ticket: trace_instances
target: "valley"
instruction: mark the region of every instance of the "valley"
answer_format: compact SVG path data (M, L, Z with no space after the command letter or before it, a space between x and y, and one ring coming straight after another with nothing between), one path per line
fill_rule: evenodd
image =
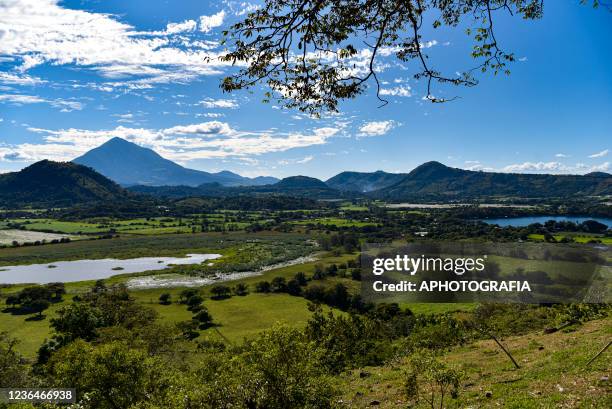
M72 163L40 162L16 173L0 176L0 354L10 354L15 369L26 379L56 380L60 372L79 385L58 363L79 361L72 355L113 353L145 354L174 388L190 396L199 396L193 385L232 390L235 380L252 372L264 361L244 357L264 351L270 362L289 362L290 369L314 384L330 387L330 398L348 408L422 406L414 390L436 394L430 381L442 375L456 377L451 396L438 396L440 407L490 406L529 407L529 397L514 388L527 382L537 395L539 406L571 405L578 400L588 405L604 405L607 382L600 382L610 364L607 355L583 373L567 371L567 380L554 380L554 371L592 355L610 332L610 303L516 304L420 299L413 302L401 297L376 304L366 298L367 274L363 249L370 245L408 246L435 243L547 246L575 251L594 249L608 262L611 239L610 177L603 175L582 176L506 175L464 171L430 161L407 174L345 172L325 182L301 175L261 184L241 184L201 181L179 185L155 185L155 175L137 177L152 183L133 185L130 181L109 179L91 168ZM530 260L521 253L489 257L496 277L523 277L525 273L538 273L541 282L565 277L561 267L590 274L589 266L560 260L557 271L547 274L547 260ZM491 340L492 335L509 347L520 361L514 371ZM223 378L215 371L212 380L194 380L194 376L223 367ZM545 184L555 184L560 196L544 189ZM110 142L132 150L128 142L115 140ZM140 150L136 152L158 161L162 158ZM573 387L572 381L589 385L586 390ZM574 344L591 334L584 347ZM172 399L157 390L157 400ZM148 369L136 369L140 376L149 376ZM194 174L181 167L176 175ZM81 384L83 390L96 386Z

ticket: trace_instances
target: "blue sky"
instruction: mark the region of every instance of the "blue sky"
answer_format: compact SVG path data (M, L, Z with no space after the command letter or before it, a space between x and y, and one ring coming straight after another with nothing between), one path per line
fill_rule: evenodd
M579 5L577 1L547 1L543 20L532 22L500 15L496 21L497 37L504 48L517 54L511 76L482 76L476 88L436 88L434 95L461 97L450 103L432 104L424 100L424 86L411 78L417 68L409 64L401 65L391 56L382 60L380 73L389 104L381 108L372 92L341 105L341 113L318 119L261 102L261 91L222 94L218 81L234 68L216 59L224 51L219 42L222 30L257 5L257 1L114 1L0 0L0 171L14 171L40 159L69 160L115 136L132 140L188 167L209 171L230 170L247 176L270 175L280 177L302 174L326 179L343 170L406 172L426 161L437 160L454 167L512 172L583 173L595 170L611 171L612 111L612 13ZM451 74L475 65L468 57L470 44L463 31L443 29L423 32L429 58L439 69Z

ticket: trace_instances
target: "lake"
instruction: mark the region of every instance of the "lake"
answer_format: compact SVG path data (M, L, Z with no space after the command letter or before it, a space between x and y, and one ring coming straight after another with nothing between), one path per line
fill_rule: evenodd
M489 224L496 224L502 227L510 226L519 227L527 226L531 224L538 223L544 224L546 221L553 220L560 222L563 221L567 221L577 223L581 223L587 220L594 220L606 225L609 227L612 226L612 219L608 218L575 216L528 216L526 217L514 217L502 218L480 219L480 220Z
M38 283L43 284L51 282L72 282L90 280L104 279L114 275L166 269L172 265L199 264L205 261L222 257L218 254L189 254L185 257L145 257L129 259L110 259L59 261L50 263L0 267L0 284Z

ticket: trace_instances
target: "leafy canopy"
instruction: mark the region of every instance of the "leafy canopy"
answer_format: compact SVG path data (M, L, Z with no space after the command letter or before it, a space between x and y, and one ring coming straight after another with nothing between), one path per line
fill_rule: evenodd
M364 92L370 82L375 86L378 98L385 104L381 96L380 72L383 68L379 58L394 55L402 64L414 61L418 65L413 77L427 81L427 99L435 103L448 100L432 96L432 85L436 83L470 86L477 85L476 72L509 73L508 64L516 59L512 53L504 51L495 36L494 19L500 12L530 20L542 18L543 0L268 0L264 5L223 33L231 51L221 58L242 67L238 72L224 79L221 86L227 92L249 88L260 83L267 84L266 101L273 98L286 107L299 109L315 116L327 111L336 112L340 100L353 98ZM430 62L426 53L427 44L421 34L424 27L430 26L436 29L445 26L457 29L461 25L467 25L467 33L473 41L472 57L478 61L475 66L457 74L448 75L437 70Z

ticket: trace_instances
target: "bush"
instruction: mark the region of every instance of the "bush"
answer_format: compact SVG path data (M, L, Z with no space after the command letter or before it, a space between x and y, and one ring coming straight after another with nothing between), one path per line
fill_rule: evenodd
M421 395L430 407L447 407L444 400L449 396L453 399L458 398L460 383L464 376L463 372L449 367L445 364L437 360L431 352L425 350L416 352L410 359L410 368L405 377L404 390L406 397L410 400L414 400L418 405ZM420 394L424 383L428 386L426 393Z
M298 296L302 293L302 288L299 283L296 279L292 279L287 283L286 288L287 293L294 296Z
M198 295L194 295L187 299L186 305L187 304L188 306L188 310L191 311L199 310L199 308L203 301L202 297Z
M212 316L209 312L205 307L202 307L202 309L194 315L193 320L197 322L199 326L200 329L205 329L211 326L213 320Z
M179 302L184 304L185 303L186 303L189 298L193 296L198 294L198 290L194 289L190 288L192 289L186 289L182 291L181 292L179 296Z
M44 299L38 299L32 301L28 304L28 308L31 309L34 313L38 313L38 317L42 317L42 312L49 308L50 304L50 302Z
M299 272L295 274L294 278L298 283L301 286L306 286L307 284L307 279L306 275L302 272Z
M240 296L245 296L249 293L247 285L243 283L237 283L233 290L235 295Z
M171 294L169 293L162 293L159 298L159 303L163 305L167 305L171 304Z
M223 285L217 285L211 288L211 292L213 295L211 298L215 300L219 300L231 297L231 288L227 286Z
M267 281L261 281L256 284L256 292L261 293L269 293L271 290L271 286L269 282Z
M274 292L286 292L286 288L287 286L286 281L284 277L276 277L272 280L271 285L271 291Z

